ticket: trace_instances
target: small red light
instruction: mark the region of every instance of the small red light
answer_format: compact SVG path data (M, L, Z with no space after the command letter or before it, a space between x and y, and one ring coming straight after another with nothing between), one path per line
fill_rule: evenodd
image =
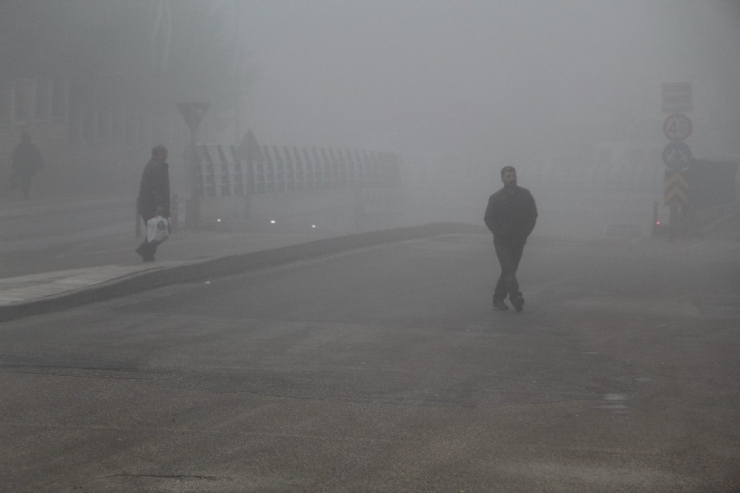
M656 221L655 225L658 226L662 225L661 224L661 223L660 221Z

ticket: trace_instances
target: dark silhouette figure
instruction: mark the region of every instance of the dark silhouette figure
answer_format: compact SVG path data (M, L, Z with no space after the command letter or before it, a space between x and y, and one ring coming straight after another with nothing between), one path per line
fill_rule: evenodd
M504 185L502 189L490 196L484 218L485 223L493 234L495 251L501 267L501 273L495 288L493 298L493 308L506 311L508 307L505 302L507 295L518 313L522 311L524 303L523 295L519 290L519 286L516 275L526 241L534 228L538 214L534 198L528 190L517 186L516 171L512 166L506 166L501 171L501 178Z
M30 195L31 182L37 170L43 168L45 164L40 152L36 146L31 141L28 133L21 134L21 142L15 147L12 157L12 173L11 178L12 188L20 187L24 199L28 199Z
M143 172L137 204L137 213L143 219L145 232L149 220L156 216L159 211L163 217L170 218L170 187L168 165L167 161L168 151L163 145L157 145L152 150L152 158L146 166ZM143 243L135 250L142 258L144 262L152 262L157 249L157 244L149 242L145 238Z

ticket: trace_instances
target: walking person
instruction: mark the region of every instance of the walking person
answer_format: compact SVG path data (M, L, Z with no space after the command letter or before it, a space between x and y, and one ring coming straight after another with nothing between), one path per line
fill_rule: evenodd
M43 168L45 164L40 152L36 146L31 142L29 133L23 133L21 136L21 142L15 148L12 155L12 174L11 178L12 188L19 186L21 189L23 198L28 199L30 195L31 182L37 170Z
M137 214L143 219L145 231L149 220L157 216L158 212L164 217L170 218L170 187L168 165L167 161L168 153L167 149L161 145L157 145L152 150L152 157L143 171L137 203ZM157 248L157 243L147 241L146 236L144 241L136 250L145 263L153 261Z
M524 298L520 291L516 275L526 241L534 228L538 214L534 198L528 190L517 185L516 170L511 166L507 166L501 169L501 177L503 184L503 188L491 195L489 199L484 218L485 224L493 234L494 247L501 269L501 273L494 290L492 306L499 310L508 310L508 306L505 301L508 295L510 301L518 313L523 310Z

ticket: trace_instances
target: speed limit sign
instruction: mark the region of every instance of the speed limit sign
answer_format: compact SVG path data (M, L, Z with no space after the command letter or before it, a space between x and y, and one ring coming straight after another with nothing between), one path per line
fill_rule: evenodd
M692 129L692 124L690 119L686 115L679 113L675 113L670 115L665 119L663 127L665 136L673 142L680 142L686 139L691 135Z

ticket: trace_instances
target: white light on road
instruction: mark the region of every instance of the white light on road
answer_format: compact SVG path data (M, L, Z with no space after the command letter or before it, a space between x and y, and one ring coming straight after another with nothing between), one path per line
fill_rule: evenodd
M271 220L270 222L271 224L275 224L277 222L275 220Z

